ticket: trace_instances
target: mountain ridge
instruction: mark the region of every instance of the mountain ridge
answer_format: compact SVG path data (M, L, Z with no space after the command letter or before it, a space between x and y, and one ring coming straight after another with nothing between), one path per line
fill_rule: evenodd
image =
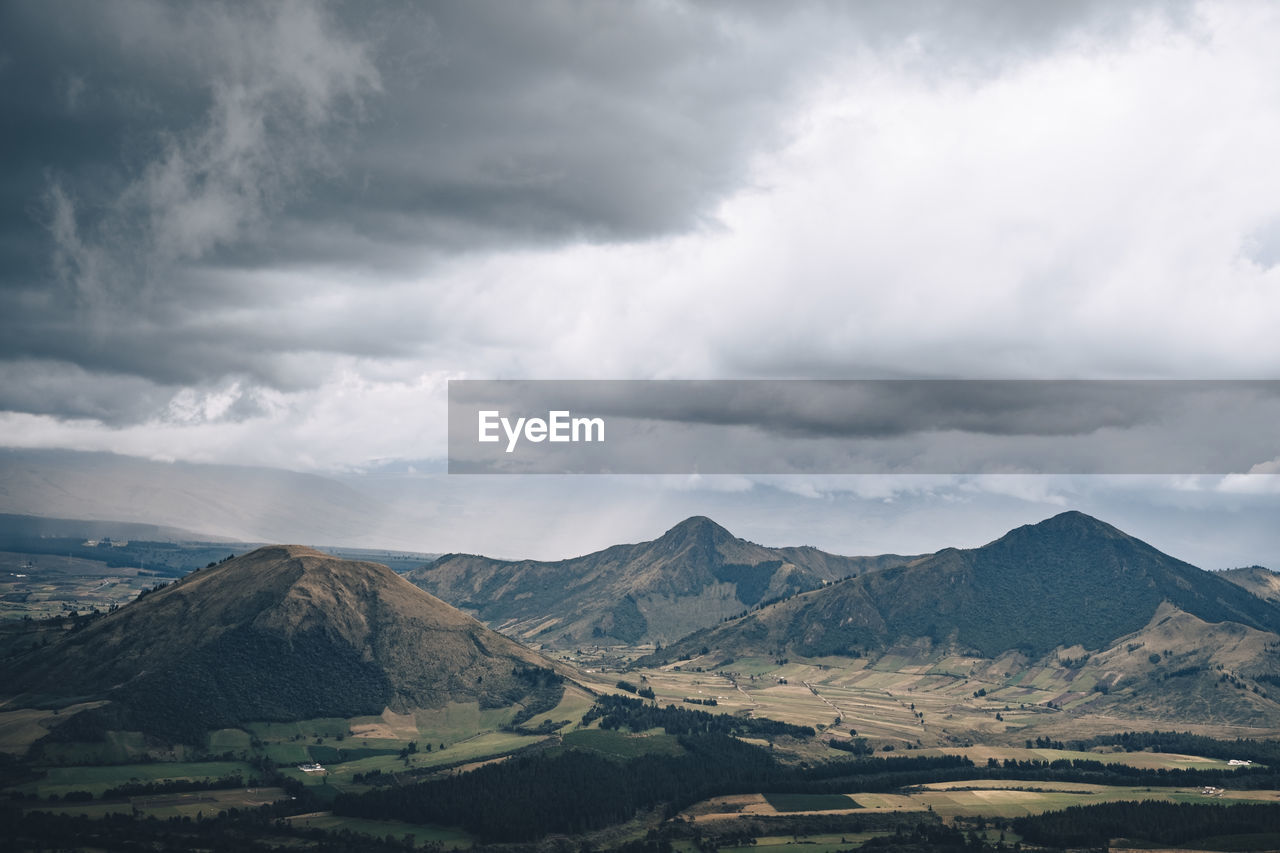
M1262 566L1255 565L1247 567L1223 570L1216 573L1221 577L1245 589L1260 598L1280 604L1280 574Z
M665 654L720 642L739 651L749 647L785 648L808 655L853 653L890 644L903 638L928 637L935 644L949 643L989 658L1015 648L1035 658L1060 645L1099 649L1116 638L1141 629L1164 600L1208 622L1232 622L1273 633L1280 629L1280 610L1228 581L1169 556L1110 525L1079 512L1068 511L1036 524L1019 527L977 549L945 549L915 562L843 581L703 632L665 650Z
M459 607L472 612L489 625L528 642L561 645L598 641L630 644L671 641L771 600L816 588L843 577L917 559L896 555L853 557L829 554L812 547L769 548L737 537L706 516L693 516L676 524L654 540L613 546L581 556L557 561L499 560L478 555L450 554L406 575L409 580Z

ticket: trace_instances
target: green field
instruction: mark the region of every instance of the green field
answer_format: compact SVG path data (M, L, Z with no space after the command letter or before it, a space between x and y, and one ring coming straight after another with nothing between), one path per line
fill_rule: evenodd
M1199 849L1217 851L1258 851L1264 853L1280 849L1280 833L1244 833L1236 835L1218 836L1196 839L1194 846Z
M764 793L764 798L777 812L826 811L860 808L859 804L845 794L803 794L781 793Z
M267 743L264 747L265 754L272 760L281 765L287 765L307 763L312 761L307 743Z
M78 712L103 705L104 701L82 703L58 710L40 709L22 709L7 711L0 711L0 752L18 755L25 753L32 743L48 734L49 730L59 724L66 717Z
M740 816L765 815L803 811L847 809L854 813L878 814L904 812L932 812L942 818L969 817L1010 818L1037 814L1077 806L1119 801L1159 800L1201 804L1280 802L1280 791L1260 790L1235 790L1208 796L1196 788L1157 788L1111 786L1079 783L1002 780L971 780L928 784L905 793L858 793L850 797L841 797L845 802L837 805L835 800L823 800L827 796L763 794L724 796L696 804L683 812L687 819L698 821L734 821Z
M1061 759L1097 761L1101 763L1127 766L1144 769L1212 769L1235 770L1226 760L1170 753L1136 752L1086 752L1070 750L1044 749L1030 749L1018 747L976 746L965 748L943 748L923 750L915 754L924 756L944 754L964 755L978 765L985 765L989 759L1050 762Z
M340 736L346 737L350 732L350 721L344 718L318 718L301 721L278 723L269 722L251 723L244 727L261 741L278 741L313 740L317 738L336 738Z
M325 766L324 773L308 773L291 766L281 767L281 773L311 787L328 788L333 792L365 789L354 784L354 774L365 774L375 770L388 774L452 765L497 757L545 740L543 736L531 736L499 731L483 733L456 743L444 750L420 751L403 760L397 753L375 755ZM311 757L296 763L311 762Z
M94 742L47 742L42 744L40 760L45 763L63 765L110 764L131 764L146 761L169 762L182 762L203 761L217 757L206 754L204 750L181 744L160 745L148 742L141 732L109 731L104 734L102 740Z
M567 720L572 724L576 724L594 703L594 697L573 685L567 684L561 702L551 710L534 716L522 724L521 728L534 729L544 722L549 720L555 722Z
M476 733L496 730L510 722L515 713L513 708L481 709L476 702L464 703L451 703L440 709L421 710L414 713L414 717L418 738L424 741L444 743L451 748L454 743L473 737Z
M326 745L311 745L305 748L312 760L322 764L335 764L358 761L363 759L397 754L398 750L391 748L378 748L358 747L348 748Z
M208 817L230 808L255 808L278 800L286 796L282 788L245 788L140 796L107 802L66 803L42 803L31 808L53 813L98 818L113 814L130 814L135 812L160 819L179 817L196 818L202 815Z
M24 793L35 793L42 797L53 795L63 796L70 791L90 791L96 798L106 790L126 784L171 781L211 781L238 773L246 780L255 774L254 769L244 762L185 762L157 763L144 764L37 768L46 772L45 778L16 787Z
M158 746L135 732L108 732L103 742L46 743L39 771L44 777L13 788L17 792L46 798L85 790L96 798L109 789L132 783L175 781L211 781L239 774L246 782L257 775L247 760L254 755L265 755L278 765L282 774L306 785L325 799L343 791L367 790L367 784L356 784L354 776L377 771L388 776L463 766L497 758L549 739L545 736L498 730L515 712L511 708L487 710L472 701L400 715L389 711L379 716L348 719L324 718L285 723L262 722L210 732L206 747ZM7 734L16 745L44 732L42 722L58 714L46 711L18 711L0 715L0 735ZM190 816L226 808L217 803L234 795L227 791L204 791L181 795L185 799L162 812L162 816ZM584 692L574 689L552 713L551 719L579 719L588 706ZM105 814L120 810L122 805L91 802L57 806L70 814ZM314 762L324 765L324 773L304 773L297 766ZM227 754L246 760L209 760ZM413 754L400 755L411 744L416 745ZM671 747L661 739L651 742Z
M985 780L980 781L942 783L924 786L925 790L908 794L859 794L858 799L863 808L885 810L930 810L943 817L967 816L1016 817L1063 809L1073 806L1125 800L1159 800L1190 803L1221 803L1275 801L1280 794L1268 791L1232 791L1221 797L1205 797L1198 789L1127 787L1070 783Z
M685 753L675 736L659 732L634 735L612 730L592 729L584 729L566 733L563 738L564 746L596 752L613 758L627 759L646 754L676 755Z
M251 747L251 738L248 732L241 729L222 729L209 733L209 751L215 754L221 754L228 751L235 752L248 751Z
M784 848L793 848L799 853L836 853L849 850L871 839L893 834L886 831L874 832L814 835L806 836L762 836L755 839L755 843L751 846L739 847L728 846L719 848L724 853L750 853L761 850L780 851ZM691 843L687 849L688 853L698 849Z
M287 819L293 827L312 828L328 831L348 831L378 838L411 836L417 846L438 842L446 849L465 849L472 845L471 836L459 829L414 824L398 821L380 821L336 816L326 812L300 816Z
M438 773L460 773L539 743L550 752L572 747L621 761L648 754L684 755L678 738L658 730L642 733L580 726L594 699L585 689L570 684L558 706L524 723L531 728L544 721L564 722L557 733L533 736L505 730L517 708L483 709L475 702L349 718L325 718L286 723L256 723L210 732L206 746L161 746L132 732L111 732L99 743L47 743L39 769L48 775L15 790L44 798L40 806L69 814L102 815L136 810L159 818L208 816L229 808L252 807L282 796L279 788L235 789L137 797L115 803L48 801L74 791L101 792L131 782L219 779L238 773L247 781L256 774L247 759L266 755L278 764L283 775L307 786L324 807L340 792L358 793L380 784L406 785ZM1141 721L1110 719L1012 703L1008 709L979 662L952 655L923 661L897 654L874 662L792 659L783 664L763 658L744 659L729 673L658 670L593 673L602 692L615 692L619 677L654 689L660 703L713 714L747 714L815 727L823 736L812 740L787 737L751 740L793 762L845 761L849 756L828 747L825 737L866 737L878 756L961 754L983 767L988 761L1080 759L1152 769L1225 769L1225 760L1164 753L1085 752L1024 748L1041 731L1061 740L1141 727ZM959 817L1009 818L1121 799L1211 803L1280 801L1280 792L1234 791L1207 796L1198 790L984 780L920 786L901 793L813 794L762 793L701 803L685 812L695 820L720 821L744 816L846 811L876 815L898 812L930 812L944 819ZM439 842L450 848L472 846L472 840L462 831L392 822L354 820L318 812L295 818L295 826L359 832L381 838L411 836L417 845ZM845 850L878 833L756 838L755 849L803 845L805 853ZM17 745L46 730L52 711L0 712L0 741ZM1021 687L1040 700L1058 696L1054 673L1032 671ZM682 704L684 697L716 700L716 706ZM322 763L324 772L302 772L298 764ZM1231 735L1268 737L1262 730ZM208 760L225 754L245 761Z

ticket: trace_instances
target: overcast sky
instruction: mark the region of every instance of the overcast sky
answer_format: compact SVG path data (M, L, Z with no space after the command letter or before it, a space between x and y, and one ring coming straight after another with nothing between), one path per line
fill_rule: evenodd
M346 473L439 463L446 450L445 382L460 378L1280 378L1280 10L1274 3L679 3L183 3L13 1L0 11L0 445L92 449L159 458ZM1276 493L1270 478L1199 484L1205 492Z

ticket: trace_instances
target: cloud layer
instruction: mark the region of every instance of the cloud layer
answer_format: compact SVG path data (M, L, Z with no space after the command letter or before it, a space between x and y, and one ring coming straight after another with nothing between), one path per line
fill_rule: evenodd
M186 6L134 0L78 7L7 3L0 18L0 79L5 119L0 284L0 428L7 444L105 449L160 457L329 470L444 456L446 378L742 378L765 377L1274 378L1280 368L1273 318L1280 314L1279 13L1269 3L1100 4L601 4L215 3Z

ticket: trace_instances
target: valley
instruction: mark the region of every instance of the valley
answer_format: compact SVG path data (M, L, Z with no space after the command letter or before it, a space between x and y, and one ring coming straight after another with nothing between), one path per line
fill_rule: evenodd
M962 829L993 849L1041 830L1015 822L1108 803L1248 805L1280 812L1278 666L1280 611L1264 596L1271 572L1256 568L1216 576L1176 561L1094 519L1069 512L977 549L911 557L845 557L744 543L708 519L692 518L655 541L560 564L500 564L448 557L400 571L297 546L269 546L211 563L93 614L3 622L0 787L15 832L53 833L46 816L57 815L88 833L112 833L109 815L146 837L149 817L233 834L247 850L287 837L304 846L357 837L367 849L486 848L568 835L600 849L674 850L760 848L846 849L908 834L924 850ZM668 641L639 583L659 588L708 624ZM624 579L646 627L633 643L619 642L618 610L601 610ZM478 615L475 591L498 590L487 626L409 581L435 584ZM544 618L525 622L510 608L537 601ZM703 605L721 595L743 609L723 615ZM1098 603L1105 590L1122 591L1123 607ZM601 626L583 634L528 626ZM559 600L552 589L582 589ZM89 564L82 583L101 574Z

